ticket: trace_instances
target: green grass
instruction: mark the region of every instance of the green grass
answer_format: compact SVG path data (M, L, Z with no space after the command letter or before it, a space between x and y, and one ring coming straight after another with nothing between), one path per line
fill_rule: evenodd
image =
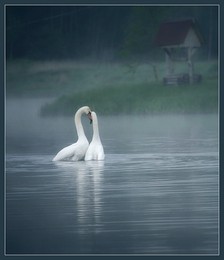
M30 96L34 95L43 96L58 96L67 93L69 94L75 92L84 91L96 88L129 84L129 82L137 84L144 82L149 82L153 79L152 72L152 66L149 64L131 64L91 62L71 61L49 61L42 62L26 60L20 60L12 62L8 62L6 71L7 79L7 94L10 96ZM159 65L159 70L163 70L163 66Z
M212 79L197 85L189 86L190 85L182 86L164 86L158 83L131 85L102 88L96 89L61 97L55 100L53 103L45 105L42 109L42 115L59 115L57 114L72 115L80 106L89 105L91 109L96 111L101 114L107 115L108 114L135 114L158 113L202 113L217 112L217 101L218 97L217 88L217 81Z
M8 62L6 71L7 79L7 97L14 96L26 96L31 97L35 96L50 97L54 97L55 101L42 107L41 112L42 115L73 115L78 108L83 105L89 105L91 109L101 114L122 114L167 113L202 113L217 112L218 100L218 70L217 61L205 62L195 62L195 72L202 74L203 79L201 84L181 86L163 86L162 79L165 72L165 62L152 63L108 63L65 61L53 61L37 62L24 60L20 61ZM175 72L178 73L188 71L185 63L176 63ZM152 64L156 67L158 77L158 81L156 81Z

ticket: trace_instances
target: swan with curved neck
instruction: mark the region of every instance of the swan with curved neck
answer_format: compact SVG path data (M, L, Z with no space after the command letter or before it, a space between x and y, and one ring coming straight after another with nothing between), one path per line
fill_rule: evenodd
M90 144L86 153L85 158L86 161L91 160L104 160L105 156L103 147L101 141L99 133L98 122L97 116L95 112L93 111L91 112L93 127L93 135L92 140Z
M66 147L59 151L57 154L53 159L53 161L70 160L76 161L83 160L84 158L89 145L89 143L86 137L81 120L81 116L85 113L89 118L91 123L92 122L91 113L91 109L87 106L85 106L78 109L75 115L74 120L77 132L78 138L77 142Z

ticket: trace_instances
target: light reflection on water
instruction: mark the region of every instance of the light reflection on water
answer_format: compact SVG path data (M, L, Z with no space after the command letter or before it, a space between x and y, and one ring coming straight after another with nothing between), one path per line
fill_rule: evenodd
M45 156L41 161L41 156L9 156L8 162L7 187L7 203L8 251L14 253L94 253L113 253L178 254L184 254L217 253L218 219L218 170L216 154L176 154L172 155L160 154L122 154L118 155L108 154L105 162L62 162L54 163L50 161L51 156ZM21 235L20 246L13 241L19 234ZM45 246L40 246L37 242L38 238L45 241Z
M66 145L74 138L74 131L67 126L69 119L60 120L32 118L31 127L26 129L26 133L20 130L9 120L7 124L6 195L6 253L11 254L160 254L218 254L218 248L218 146L217 127L215 123L217 119L215 115L182 118L178 116L169 117L170 125L166 123L167 116L147 117L117 117L99 117L100 131L106 154L106 161L94 162L52 162L53 155L61 146ZM116 121L117 127L113 127Z

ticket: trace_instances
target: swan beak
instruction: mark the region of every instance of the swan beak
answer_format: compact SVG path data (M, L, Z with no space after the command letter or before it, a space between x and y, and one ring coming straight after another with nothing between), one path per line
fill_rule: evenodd
M90 121L90 124L92 124L92 118L91 113L90 111L87 115Z

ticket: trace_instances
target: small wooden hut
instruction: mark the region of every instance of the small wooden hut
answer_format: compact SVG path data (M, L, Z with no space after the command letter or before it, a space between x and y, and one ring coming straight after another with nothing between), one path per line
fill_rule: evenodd
M166 74L163 79L164 84L167 85L190 84L201 81L201 75L195 74L193 62L192 57L197 48L201 47L203 43L203 39L196 22L195 19L185 19L183 20L169 21L161 24L155 39L156 46L160 47L164 50L166 58ZM187 63L188 67L188 72L179 74L175 74L174 65L174 61L182 61Z

